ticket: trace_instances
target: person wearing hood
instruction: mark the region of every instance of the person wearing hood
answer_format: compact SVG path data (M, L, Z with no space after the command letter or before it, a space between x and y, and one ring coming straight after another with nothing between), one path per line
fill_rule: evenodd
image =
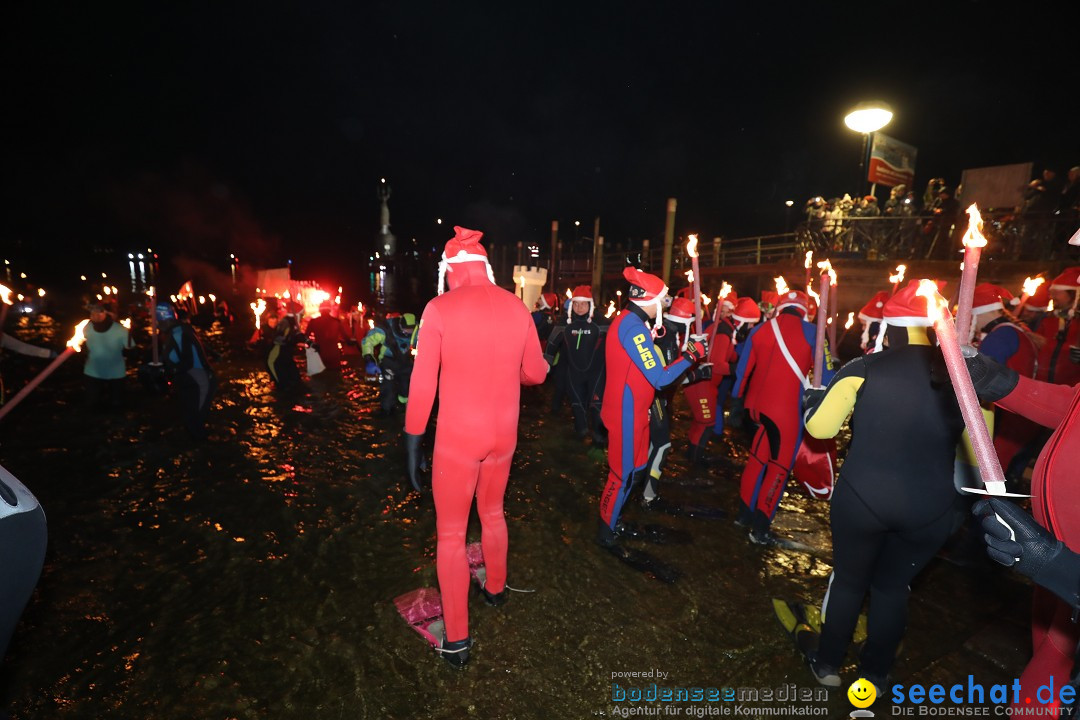
M129 330L113 320L105 306L101 304L93 304L89 306L89 323L84 329L86 360L83 371L86 378L86 392L87 404L92 408L103 406L113 409L120 407L123 401L123 387L126 376L125 352L131 343Z
M595 444L602 445L606 443L603 424L600 418L604 371L604 341L607 328L594 320L595 306L590 285L580 285L574 289L571 305L566 314L566 321L555 326L551 332L544 353L545 360L553 366L558 355L567 363L567 387L574 419L575 431L579 439L584 439L591 432Z
M481 542L487 577L481 593L488 604L495 606L505 603L508 538L503 504L511 463L517 443L521 385L540 385L548 373L530 312L514 294L496 286L480 231L455 226L455 236L447 242L439 268L439 295L426 305L421 318L405 422L406 456L409 479L419 492L420 445L428 425L437 389L439 402L432 467L432 492L435 506L437 539L436 562L446 632L438 649L449 664L462 668L469 660L472 643L469 635L468 602L470 575L465 539L474 497L481 526ZM450 289L443 293L444 281Z

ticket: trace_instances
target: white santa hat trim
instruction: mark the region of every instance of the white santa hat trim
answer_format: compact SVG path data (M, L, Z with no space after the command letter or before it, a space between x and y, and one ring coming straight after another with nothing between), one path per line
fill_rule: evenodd
M930 327L934 322L924 315L922 316L908 316L886 317L881 320L878 334L875 343L874 352L878 352L882 350L883 346L883 341L886 334L886 330L889 325L900 327Z
M662 327L663 315L663 304L668 295L668 289L666 285L662 291L652 298L632 298L629 300L640 307L644 307L651 304L655 304L657 309L657 314L652 326L654 334L658 328Z
M590 306L587 321L592 322L595 309L595 303L592 297L573 296L571 299L571 303L567 310L567 321L569 324L573 312L572 307L573 302L588 302Z
M1000 300L996 301L996 302L985 305L973 307L971 310L972 317L995 310L1004 310L1004 306Z
M444 252L441 260L439 264L438 283L438 295L443 294L445 285L445 273L448 271L453 272L452 264L468 262L483 262L486 267L487 275L492 284L496 284L493 274L487 255L471 254L461 250L455 256L448 258Z

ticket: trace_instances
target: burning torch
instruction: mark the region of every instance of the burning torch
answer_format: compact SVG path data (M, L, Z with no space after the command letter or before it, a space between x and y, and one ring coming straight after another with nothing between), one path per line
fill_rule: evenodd
M903 282L906 270L906 265L901 264L897 266L895 275L889 275L889 280L892 284L892 288L891 295L895 295L898 289L898 286Z
M89 320L85 319L76 326L73 336L67 343L67 348L61 353L44 369L25 386L10 400L0 408L0 420L6 415L64 362L76 352L81 352L81 348L85 338L83 332Z
M1036 276L1035 278L1027 277L1024 282L1022 288L1023 291L1015 314L1018 318L1023 311L1027 301L1045 281L1043 277Z
M702 331L702 309L701 300L700 277L698 255L697 249L698 239L696 234L690 234L687 241L686 250L691 259L693 291L695 314L695 326L696 334L701 335Z
M977 205L973 203L967 210L969 217L968 228L962 241L965 247L963 267L959 290L959 296L955 327L959 337L966 339L970 337L970 333L972 318L971 313L973 296L982 249L988 242L981 232L983 223Z
M822 381L824 366L824 354L825 338L831 286L835 284L836 276L828 259L817 264L822 270L819 280L820 296L818 312L816 319L816 333L813 366L813 386L818 388L822 387Z
M975 455L986 491L964 489L971 492L1001 496L1011 495L1006 491L1005 480L976 395L972 381L964 361L958 339L957 329L949 312L947 302L940 296L935 281L923 279L920 283L917 295L926 297L928 302L927 317L933 321L949 374Z

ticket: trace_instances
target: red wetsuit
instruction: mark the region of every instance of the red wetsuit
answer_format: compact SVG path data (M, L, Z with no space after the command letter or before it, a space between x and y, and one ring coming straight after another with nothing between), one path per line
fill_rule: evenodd
M996 403L1001 407L1024 416L1054 431L1036 461L1031 486L1033 513L1037 521L1070 547L1080 547L1080 485L1075 470L1080 464L1080 388L1040 382L1021 376L1015 389ZM1068 685L1080 634L1080 628L1072 620L1072 609L1049 591L1036 586L1033 604L1032 637L1034 653L1020 679L1022 690L1019 697L1034 697L1038 687L1053 680L1055 689Z
M465 550L466 529L474 495L482 528L482 546L487 571L486 590L495 594L503 591L506 579L507 531L502 504L517 438L521 384L534 385L544 381L549 367L543 358L533 320L520 299L490 282L484 262L457 263L446 276L450 291L431 300L423 311L404 431L411 434L424 434L438 386L440 400L435 438L432 482L437 524L437 569L448 642L457 642L468 637L468 612L469 568Z
M782 498L788 476L795 461L802 434L802 380L812 366L816 326L803 320L801 312L785 311L751 331L741 354L733 394L744 397L744 405L751 418L759 425L750 448L750 455L741 478L740 495L743 504L751 511L759 511L771 521ZM778 329L802 377L796 375L781 351L773 327ZM822 380L827 383L832 374L827 365ZM824 355L827 364L829 357L827 348Z
M672 383L691 367L690 362L682 357L665 368L660 350L656 347L650 330L645 323L649 316L633 303L623 309L609 328L605 345L606 377L601 417L608 432L608 479L600 501L601 517L613 530L617 524L621 510L633 487L635 474L645 469L648 460L649 440L649 410L657 390Z
M1069 347L1080 345L1080 318L1065 319L1054 314L1048 314L1041 321L1036 331L1040 335L1046 337L1047 341L1039 351L1037 379L1070 386L1080 383L1080 365L1071 361L1069 354Z

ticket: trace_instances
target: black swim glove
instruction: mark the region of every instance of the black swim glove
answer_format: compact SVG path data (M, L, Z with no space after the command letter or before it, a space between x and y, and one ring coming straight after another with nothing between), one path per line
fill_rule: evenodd
M804 414L817 408L824 398L827 392L827 388L820 388L811 387L804 389L802 398Z
M1041 586L1053 592L1075 608L1080 607L1080 556L1070 550L1020 508L1008 500L992 497L978 500L971 511L981 519L988 555L999 564L1012 567Z
M995 402L1010 394L1015 388L1019 380L1019 376L1017 372L997 362L969 346L963 346L961 350L976 392L980 400L986 402Z
M425 435L421 434L415 434L405 433L405 441L407 472L410 481L413 486L418 492L423 492L419 480L419 472L422 465L424 464L421 455L422 442Z
M688 384L692 384L704 380L712 379L712 364L699 364L686 373L686 379Z

